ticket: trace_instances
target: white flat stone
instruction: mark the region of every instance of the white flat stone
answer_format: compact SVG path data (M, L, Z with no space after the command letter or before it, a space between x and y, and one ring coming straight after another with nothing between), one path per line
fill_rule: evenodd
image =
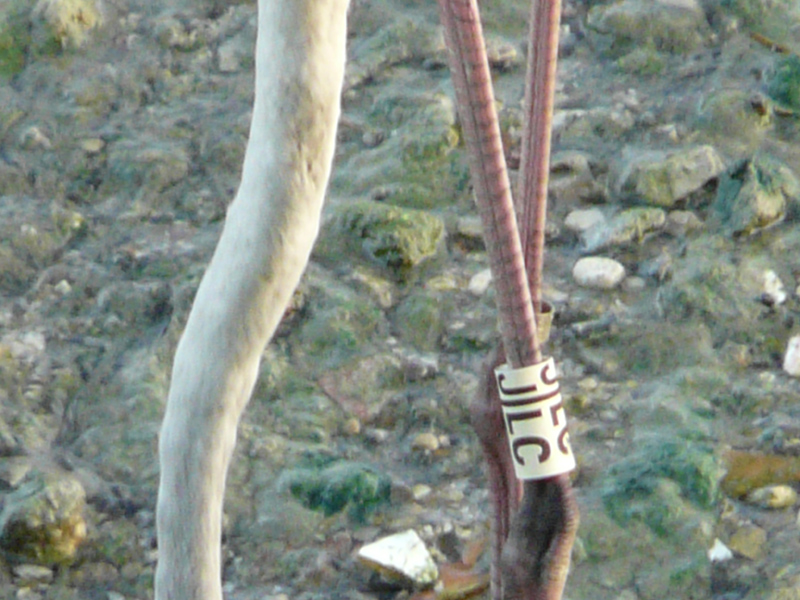
M768 270L764 272L763 279L764 283L763 288L764 297L770 300L772 304L776 305L783 304L787 298L787 294L780 278L773 270Z
M733 558L733 552L718 538L716 538L712 547L708 550L707 555L711 563L723 562Z
M577 261L573 268L572 273L574 279L580 286L596 289L610 290L616 287L624 279L626 274L624 266L616 260L605 257L586 257Z
M483 295L487 290L492 280L491 269L485 269L472 276L468 284L468 291L472 294L479 297Z
M438 569L423 541L414 530L408 530L378 540L361 548L358 552L358 557L362 564L379 572L385 576L399 581L413 588L424 588L432 586L438 580Z
M564 227L569 230L577 234L580 234L605 221L606 220L601 210L594 208L589 209L584 209L574 210L567 215L564 222Z
M786 373L793 377L800 377L800 334L789 339L783 363L783 368Z
M781 509L794 506L796 504L798 496L796 491L791 487L784 484L761 487L751 491L745 498L747 502L764 508Z

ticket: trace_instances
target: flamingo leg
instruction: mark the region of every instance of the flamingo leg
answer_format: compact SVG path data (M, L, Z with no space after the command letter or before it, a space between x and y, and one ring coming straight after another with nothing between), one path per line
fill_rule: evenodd
M521 227L524 250L517 233L478 10L475 0L438 0L450 54L451 70L492 271L495 275L503 347L490 362L484 382L470 412L487 461L494 516L491 588L492 600L559 600L563 592L578 522L577 507L567 474L524 483L520 501L520 485L515 476L505 436L500 400L491 369L506 360L516 369L542 360L532 307L540 308L547 183L560 10L560 0L533 0L526 95L526 126L524 131L520 199L522 207Z

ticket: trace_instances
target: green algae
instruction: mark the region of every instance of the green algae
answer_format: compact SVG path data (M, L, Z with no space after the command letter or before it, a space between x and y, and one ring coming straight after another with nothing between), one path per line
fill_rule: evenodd
M327 465L321 468L296 468L282 474L282 481L292 495L307 508L321 512L326 516L331 516L346 510L348 517L357 523L364 523L369 516L383 506L388 505L390 499L391 483L389 476L365 464L342 461Z

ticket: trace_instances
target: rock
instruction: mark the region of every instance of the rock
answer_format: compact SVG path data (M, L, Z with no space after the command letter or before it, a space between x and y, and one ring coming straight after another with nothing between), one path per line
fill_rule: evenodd
M782 485L773 485L755 489L748 493L745 499L749 503L754 504L763 508L780 509L793 506L797 501L797 492L790 486L784 484Z
M728 546L732 551L749 559L756 560L763 556L767 539L767 534L765 530L755 525L744 525L734 532L729 541Z
M710 141L725 154L743 159L755 153L761 145L771 125L770 112L760 112L752 106L752 94L747 90L738 87L734 89L714 89L702 104L698 116L698 129L707 133Z
M621 245L631 242L641 242L645 236L661 229L666 221L666 212L661 208L639 207L625 210L616 215L608 222L601 221L583 232L580 237L582 248L587 254L612 246Z
M52 581L54 577L54 573L52 568L36 565L28 564L14 565L12 571L16 579L17 585L22 586L40 583L48 583Z
M419 21L409 18L397 18L385 26L374 29L375 33L354 46L348 55L345 79L345 89L359 86L380 75L384 71L396 65L414 60L421 61L434 58L445 50L442 30L427 21Z
M44 565L56 565L70 562L86 537L86 523L84 519L85 493L79 482L73 478L37 472L31 474L21 486L6 497L5 505L0 516L0 545L12 555Z
M492 274L490 269L484 269L471 277L467 288L470 293L478 297L483 296L488 289L492 281Z
M522 61L516 47L512 44L500 39L489 36L486 40L486 49L487 57L490 67L499 71L508 71L522 64Z
M358 557L361 563L398 582L411 589L423 589L431 587L438 580L438 570L427 548L422 540L414 530L407 530L381 539L362 547L358 552Z
M765 304L771 306L783 304L788 297L783 284L779 277L772 269L765 271L763 277L764 283L763 287L762 300Z
M793 377L800 377L800 335L789 338L783 362L783 370L789 375Z
M431 432L424 432L415 436L411 444L411 448L414 450L422 451L427 453L434 452L439 449L440 445L438 436L437 436Z
M614 259L602 257L586 257L577 261L573 268L572 273L573 277L578 284L582 286L596 289L609 290L615 288L625 277L625 269L623 265Z
M253 62L252 45L253 41L250 35L241 34L229 39L220 45L217 53L219 70L224 73L235 73L240 71L243 67Z
M710 33L703 9L696 0L656 0L643 4L633 0L623 0L610 4L594 5L588 14L587 21L588 27L593 31L610 38L608 42L613 53L622 54L632 48L649 47L677 54L687 54L701 47Z
M420 290L407 296L398 306L392 318L399 332L400 339L417 349L428 352L434 351L439 348L440 341L444 328L441 297L439 293Z
M626 160L621 169L619 188L621 193L637 201L666 208L670 208L690 194L699 190L711 180L719 176L724 170L724 161L712 146L700 146L666 152L656 151L634 153L627 148L624 154Z
M731 167L720 179L716 197L711 207L713 212L727 233L733 237L746 236L778 222L784 218L789 203L796 203L800 198L800 182L791 170L781 162L765 157L758 157L741 161Z
M33 15L34 19L43 19L47 25L48 33L63 47L81 47L87 39L89 32L102 24L102 15L99 8L99 0L39 0L34 9ZM44 43L45 39L41 39L40 44Z
M461 247L464 251L469 252L479 250L485 250L483 234L483 229L480 217L476 216L463 216L458 218L452 237L454 243Z
M336 256L335 247L343 245L357 251L402 280L410 276L412 271L424 261L435 256L441 248L444 240L445 232L443 221L438 217L426 211L407 209L387 204L374 202L355 202L342 208L338 214L324 226L316 252Z
M189 173L191 162L190 156L183 144L173 142L149 143L136 140L124 139L109 145L108 152L108 176L104 179L99 191L101 195L118 193L122 190L126 190L150 202L159 202L161 194L168 188L185 179Z
M562 143L566 143L579 145L595 144L600 140L607 140L618 139L634 128L636 122L633 112L625 106L600 106L589 110L579 109L564 109L555 111L553 121L553 136L561 139ZM591 185L587 200L598 201L603 200L606 195L604 189L598 185Z
M591 208L571 211L566 217L564 223L565 228L579 235L605 223L606 219L602 211L597 208Z
M592 173L588 155L575 151L562 151L553 155L550 165L550 175L548 187L548 196L559 205L572 205L578 202L594 202L603 201L606 195L604 187L596 181Z
M718 538L715 538L713 546L708 550L707 555L710 562L714 563L727 561L733 558L733 554L729 548Z
M676 237L681 237L698 230L703 227L702 221L696 216L694 212L686 210L672 210L667 215L667 220L664 229L667 233Z
M725 493L736 498L743 497L755 489L775 485L786 484L800 480L800 457L731 450L726 454L727 471L720 484Z

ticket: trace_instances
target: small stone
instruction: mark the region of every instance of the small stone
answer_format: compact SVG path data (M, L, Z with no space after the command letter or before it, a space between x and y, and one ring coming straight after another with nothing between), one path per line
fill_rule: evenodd
M783 304L787 298L787 294L780 278L773 270L766 270L763 276L764 283L763 287L762 298L765 303L771 306Z
M789 375L793 377L800 377L800 334L789 339L783 363L783 370Z
M35 126L31 126L24 131L20 137L21 144L26 148L36 148L46 150L52 149L52 141L43 133L39 127Z
M707 554L709 561L713 563L724 562L733 558L733 552L718 538L716 538L712 547L708 550Z
M764 551L764 547L766 543L767 537L765 530L754 525L745 525L736 531L731 537L729 544L731 550L749 559L754 560L762 556Z
M365 438L370 442L377 445L385 443L388 440L390 433L388 430L381 428L372 428L365 430Z
M575 210L568 214L564 222L565 228L577 234L580 234L602 223L606 220L602 210L596 208Z
M429 497L432 493L432 488L424 484L417 484L412 487L412 496L415 501L420 501L425 499Z
M414 530L408 530L381 539L362 547L358 552L358 557L362 564L413 589L425 588L433 585L438 578L438 570L424 542Z
M644 278L636 276L625 278L623 283L623 287L624 291L631 293L636 293L640 292L645 289L647 285Z
M484 295L492 281L491 269L486 269L474 275L470 280L468 284L468 291L475 296L479 297Z
M345 421L344 428L344 433L349 436L353 436L358 435L361 431L361 423L359 419L355 417L351 417Z
M673 210L668 213L665 228L666 232L676 237L684 236L688 233L695 231L703 227L703 223L692 211L684 210Z
M54 287L54 291L58 293L58 294L62 296L66 296L71 290L71 284L65 279L60 280Z
M745 498L747 502L754 504L763 508L780 509L794 506L797 500L797 492L791 487L787 485L771 485L752 490Z
M440 445L438 436L430 432L424 432L417 435L412 442L412 449L428 452L433 452L439 449Z
M87 154L96 154L100 152L106 145L103 139L99 138L87 138L89 139L84 139L79 142L81 149Z
M29 564L21 564L13 567L12 571L17 581L17 585L22 585L34 583L48 583L53 580L54 574L52 569L44 566Z
M623 265L614 259L603 257L586 257L577 261L572 271L572 275L578 285L596 289L609 290L618 286L625 277L625 269Z

